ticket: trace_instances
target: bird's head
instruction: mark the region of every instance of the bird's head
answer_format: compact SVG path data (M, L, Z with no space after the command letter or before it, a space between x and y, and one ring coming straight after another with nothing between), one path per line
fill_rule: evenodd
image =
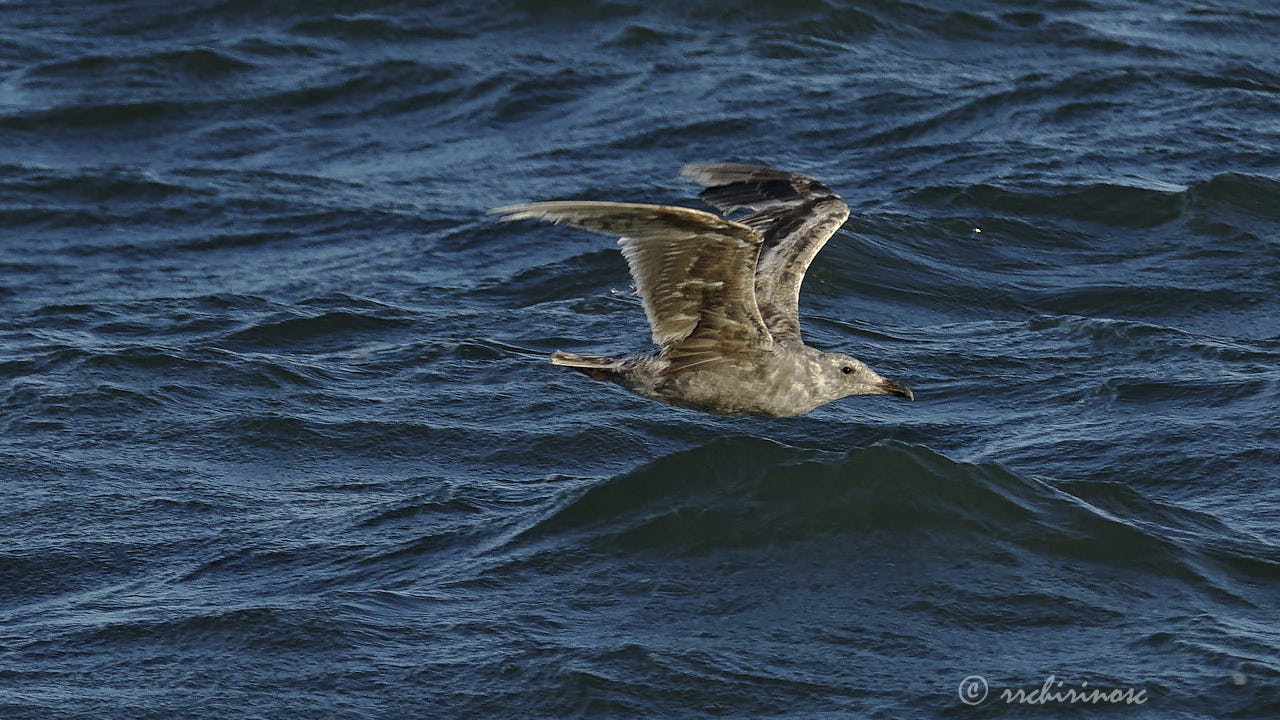
M833 390L837 397L844 397L854 395L889 395L914 400L913 392L899 381L881 376L864 363L854 357L840 353L823 353L820 360L824 384Z

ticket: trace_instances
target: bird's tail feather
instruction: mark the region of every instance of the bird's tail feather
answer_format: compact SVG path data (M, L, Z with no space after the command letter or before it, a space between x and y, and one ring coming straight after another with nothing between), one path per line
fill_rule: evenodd
M569 367L584 373L597 380L606 379L607 374L618 369L619 359L605 357L582 355L556 350L551 357L551 362L556 365Z

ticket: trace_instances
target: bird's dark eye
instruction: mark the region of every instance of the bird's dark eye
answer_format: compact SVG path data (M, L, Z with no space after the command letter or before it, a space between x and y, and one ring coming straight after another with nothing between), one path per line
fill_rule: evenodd
M853 368L849 366L844 366L841 368L841 372L847 375L847 374L851 374L853 372Z

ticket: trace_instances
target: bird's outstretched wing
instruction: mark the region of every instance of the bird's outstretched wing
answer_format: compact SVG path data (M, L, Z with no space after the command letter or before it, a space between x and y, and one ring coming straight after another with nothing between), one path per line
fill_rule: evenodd
M751 213L735 220L760 232L763 242L755 274L755 292L761 316L775 339L800 339L798 297L804 274L817 253L848 217L849 209L844 200L818 181L803 175L760 166L734 163L686 165L682 174L706 188L699 196L705 201L725 214L744 209Z
M541 219L618 237L650 325L654 342L662 348L661 355L671 360L668 373L727 360L743 350L772 348L773 340L756 304L755 270L763 238L754 228L702 211L678 207L613 202L550 201L498 207L490 212L504 214L502 220Z

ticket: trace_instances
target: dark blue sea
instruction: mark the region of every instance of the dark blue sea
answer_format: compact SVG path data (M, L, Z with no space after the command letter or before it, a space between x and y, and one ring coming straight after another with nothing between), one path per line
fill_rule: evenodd
M1261 0L876 0L385 2L228 0L79 2L0 2L0 717L5 720L535 718L1278 718L1280 706L1280 6ZM648 330L622 256L610 239L554 225L494 222L492 206L555 198L703 205L677 174L685 162L762 162L815 176L849 201L853 215L812 265L800 302L808 342L854 355L914 388L916 401L851 397L794 419L716 417L654 403L547 363L553 349L608 355L648 350Z

